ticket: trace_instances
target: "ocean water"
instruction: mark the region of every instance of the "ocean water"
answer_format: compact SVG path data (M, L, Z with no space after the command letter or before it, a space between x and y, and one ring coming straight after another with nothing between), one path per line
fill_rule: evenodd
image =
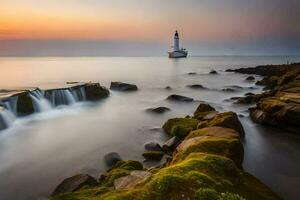
M136 84L140 89L136 92L111 92L110 97L95 103L83 102L44 111L27 117L16 119L9 128L0 132L0 200L25 200L46 199L57 185L65 178L78 173L88 173L96 177L107 169L102 158L106 153L112 151L118 152L125 159L132 159L142 161L143 144L150 141L156 141L162 144L169 137L159 129L168 118L175 117L182 117L192 114L201 101L208 102L220 111L232 110L242 115L240 119L245 129L246 134L244 142L245 152L244 168L270 187L278 194L286 199L295 200L300 196L300 192L297 188L300 184L300 136L253 123L249 118L247 110L249 106L244 106L233 104L229 97L241 96L248 92L259 93L263 89L252 82L245 81L246 75L224 72L229 68L248 67L265 64L281 64L287 61L300 62L300 57L225 57L218 57L191 57L184 59L170 59L163 57L132 57L68 58L64 57L52 58L0 58L0 89L22 87L46 87L53 85L59 85L68 81L97 82L104 86L109 87L111 81L122 81ZM166 97L171 94L178 94L192 97L197 100L192 103L174 103L166 101ZM172 111L161 115L149 114L145 109L158 106L167 106ZM197 90L186 87L191 84L201 84L208 89ZM233 92L223 92L223 88L236 86L243 87ZM209 74L212 69L217 70L219 74L215 75ZM165 86L170 86L173 90L166 90ZM188 75L189 72L196 72L196 75Z

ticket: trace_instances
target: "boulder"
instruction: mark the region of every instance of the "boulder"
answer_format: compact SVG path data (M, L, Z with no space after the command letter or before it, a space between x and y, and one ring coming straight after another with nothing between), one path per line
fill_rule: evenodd
M99 99L107 97L109 94L109 90L107 88L103 87L98 83L88 83L84 85L86 100L91 101L99 100Z
M255 79L255 77L253 76L248 76L246 79L246 81L254 81Z
M126 190L134 188L137 185L144 180L152 175L152 173L145 171L139 170L135 170L130 173L130 175L119 178L114 181L114 185L115 189L121 190L122 189L126 189Z
M150 151L162 151L162 148L159 143L153 142L149 142L144 145L145 150Z
M162 148L163 148L164 152L167 152L175 150L176 148L180 143L180 139L177 137L175 136L169 139L169 140L165 142Z
M176 136L181 139L185 137L191 131L196 129L199 122L197 119L189 118L172 118L174 119L169 119L163 126L164 131L168 134L172 136Z
M197 129L208 127L217 126L226 128L230 128L236 131L241 135L239 136L244 136L245 133L242 125L238 118L237 114L233 112L226 112L218 114L215 117L209 120L201 121L198 125Z
M125 83L121 82L111 82L110 88L111 90L124 91L137 91L138 89L138 87L136 85L132 84Z
M172 110L166 107L157 107L155 108L151 108L147 109L147 111L152 112L157 114L161 114L169 111Z
M214 108L208 104L203 103L199 103L201 104L199 105L194 113L194 115L196 115L203 112L214 111L215 111L215 108Z
M76 191L85 186L93 186L97 185L97 183L96 179L95 179L89 175L85 174L79 174L77 175L76 175L66 179L56 187L52 195L53 196L63 193L72 192Z
M208 73L213 74L217 74L219 73L215 70L212 70Z
M194 99L189 97L179 95L175 94L173 94L169 96L168 95L167 100L181 102L190 102L194 101Z
M105 162L109 168L110 167L111 167L118 163L118 162L122 160L121 156L118 153L114 152L109 152L111 153L107 153L104 157Z
M143 157L149 160L161 160L164 154L162 151L146 151L142 154L143 156Z
M18 115L25 116L23 115L28 115L34 113L34 106L31 98L30 97L29 92L23 92L18 95L17 104L17 111Z

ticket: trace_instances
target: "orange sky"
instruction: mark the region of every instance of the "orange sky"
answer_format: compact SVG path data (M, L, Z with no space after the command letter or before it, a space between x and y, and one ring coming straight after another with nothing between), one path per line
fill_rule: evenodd
M237 3L237 0L228 0L226 5L215 0L208 1L208 0L201 1L191 0L182 1L178 0L166 0L162 1L156 0L68 0L0 0L0 39L93 39L116 40L142 40L159 41L166 40L175 29L181 30L187 40L206 40L210 41L227 40L239 40L279 35L283 34L288 35L296 34L300 33L299 22L289 23L285 23L288 17L284 11L282 17L277 15L272 15L273 12L281 11L280 4L276 7L268 6L264 8L258 0L251 0L255 3L249 4ZM274 5L280 0L264 0L264 2L273 2Z

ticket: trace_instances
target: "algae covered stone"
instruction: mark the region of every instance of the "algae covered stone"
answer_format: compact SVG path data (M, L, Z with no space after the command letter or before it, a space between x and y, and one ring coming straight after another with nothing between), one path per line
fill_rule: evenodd
M199 122L198 120L191 118L172 118L174 119L169 119L163 126L164 131L170 135L173 136L175 136L181 139L188 135L189 132L196 129Z

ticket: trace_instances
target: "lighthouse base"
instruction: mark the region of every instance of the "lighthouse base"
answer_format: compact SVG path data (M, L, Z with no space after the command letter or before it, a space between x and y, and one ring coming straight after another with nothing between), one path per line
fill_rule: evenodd
M187 51L172 51L174 52L169 52L169 58L183 58L187 57L188 53Z

